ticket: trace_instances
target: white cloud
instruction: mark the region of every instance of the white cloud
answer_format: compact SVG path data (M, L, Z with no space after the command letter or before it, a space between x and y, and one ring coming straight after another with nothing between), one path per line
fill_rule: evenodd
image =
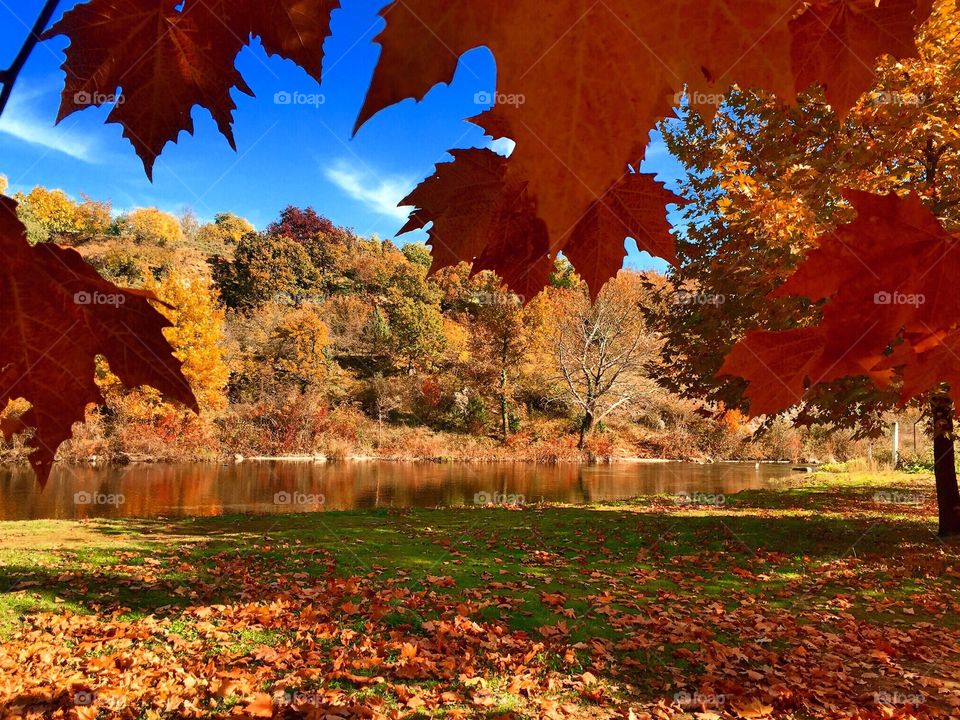
M415 183L400 178L378 177L368 170L359 170L343 162L325 171L327 178L350 197L363 204L376 213L400 220L405 220L409 213L409 208L398 207L397 203L404 199Z
M16 92L0 118L0 133L31 144L64 154L75 159L90 163L96 162L99 155L96 143L93 139L71 131L63 126L54 126L51 119L42 117L31 106L33 100L42 96L41 92Z
M508 157L512 154L516 147L516 142L509 138L504 137L489 141L487 148L503 156Z

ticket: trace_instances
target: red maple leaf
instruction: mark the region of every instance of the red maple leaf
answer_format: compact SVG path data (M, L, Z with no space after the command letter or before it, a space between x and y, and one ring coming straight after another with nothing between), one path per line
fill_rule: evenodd
M235 67L236 56L252 35L259 36L266 51L295 61L316 79L320 77L323 41L329 33L330 12L340 6L336 0L208 0L181 4L173 0L92 0L72 8L43 37L66 34L71 40L63 67L66 77L58 120L86 107L114 104L107 121L118 123L142 160L149 178L155 162L166 143L176 141L181 130L193 133L192 109L197 106L208 109L232 148L236 149L232 128L235 105L230 92L233 88L254 95Z
M624 236L635 239L638 249L674 264L676 260L674 235L666 216L665 206L671 204L685 204L686 200L666 189L652 174L629 172L616 182L606 195L595 202L562 245L562 251L588 285L594 300L604 284L618 273L627 254L624 242Z
M486 149L453 151L454 161L439 165L436 172L399 204L416 207L401 233L424 227L432 222L428 240L433 256L432 272L462 262L473 263L472 273L488 270L496 272L513 291L523 298L530 299L546 285L554 266L545 226L537 216L534 204L526 192L526 181L513 173L506 158Z
M956 359L956 318L960 317L960 298L953 289L960 269L960 239L949 233L914 193L903 197L893 193L883 196L848 189L843 195L857 211L856 219L823 236L791 277L771 297L798 295L825 302L818 327L777 332L753 331L734 346L719 374L740 376L748 380L752 413L761 414L782 410L799 401L806 387L850 375L866 375L882 386L889 382L896 367L904 379L903 397L907 400L956 375L946 367Z
M7 435L32 427L30 460L42 485L46 481L58 446L70 436L72 424L83 419L86 405L103 401L94 379L96 356L103 355L112 370L128 388L147 384L199 412L198 404L162 331L170 323L148 302L155 299L152 293L123 289L101 278L75 251L47 243L30 247L25 228L16 216L16 202L0 196L0 253L5 258L0 285L0 409L19 397L31 403L31 408L15 420L8 419L1 430Z
M799 91L813 84L821 84L832 107L842 117L872 85L875 79L876 59L885 54L891 54L898 58L916 57L915 27L932 12L929 1L919 3L915 0L830 0L813 3L803 14L791 21L793 65Z

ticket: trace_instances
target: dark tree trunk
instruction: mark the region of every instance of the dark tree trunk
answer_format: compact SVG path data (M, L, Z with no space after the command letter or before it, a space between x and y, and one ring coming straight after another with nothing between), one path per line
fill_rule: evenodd
M944 394L936 394L931 400L931 414L934 449L934 468L939 520L939 535L943 537L960 535L960 489L958 483L955 461L954 434L954 407L951 398Z
M500 387L500 406L502 433L503 442L506 443L509 436L510 429L509 420L507 390L508 380L506 364L506 352L504 352L503 362L501 370Z
M579 449L583 449L587 435L593 427L594 419L593 413L588 411L584 415L581 425L578 446Z

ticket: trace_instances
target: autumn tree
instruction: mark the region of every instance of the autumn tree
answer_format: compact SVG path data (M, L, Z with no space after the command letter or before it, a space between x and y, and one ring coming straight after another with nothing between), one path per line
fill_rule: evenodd
M438 306L407 297L397 297L387 308L386 318L389 324L391 352L406 371L411 373L418 369L429 369L441 359L445 349L444 320Z
M473 306L470 339L472 369L481 388L496 388L496 394L502 438L506 441L510 433L512 408L518 374L527 350L528 334L525 325L522 300L503 285L493 273L482 273L471 298Z
M103 389L107 407L116 416L115 429L122 436L124 445L142 445L147 439L142 435L146 431L159 436L160 441L171 447L180 443L193 446L184 449L195 453L216 451L216 441L213 435L213 419L227 407L226 388L230 373L225 360L225 339L224 312L208 277L190 276L172 270L159 281L149 277L145 287L163 302L156 306L172 325L165 332L201 409L201 416L168 402L156 390L146 387L127 389L106 366L101 366L99 383Z
M197 223L193 239L197 246L212 254L229 255L245 235L256 231L253 225L247 220L232 213L217 213L213 222L201 225Z
M123 218L122 225L125 231L129 233L137 243L146 244L153 244L163 246L174 245L183 241L183 233L178 217L157 208L139 208L132 211Z
M113 224L113 210L112 205L109 201L95 200L84 194L80 194L82 199L77 208L77 217L81 233L91 236L103 235L109 232Z
M20 212L31 215L41 224L48 234L70 233L80 230L77 206L63 190L55 189L51 190L41 186L37 186L28 193L24 194L20 193L15 197L20 204Z
M220 412L226 405L225 389L229 372L224 360L224 329L225 313L219 302L219 297L208 276L187 276L174 269L159 280L149 279L145 288L154 292L163 303L158 307L173 325L166 333L176 355L183 361L183 372L190 382L202 410Z
M268 226L266 231L269 235L288 238L304 245L308 244L314 236L332 233L336 227L330 220L320 215L311 207L303 209L291 205L281 211L279 219Z
M281 382L295 383L301 390L321 386L328 376L330 361L326 353L330 340L330 330L323 318L322 309L312 304L296 308L287 313L272 331L265 345L263 361L267 363Z
M221 292L225 304L231 308L255 308L271 300L287 300L295 304L301 299L315 291L319 276L306 250L297 241L284 236L255 233L244 235L237 247L231 260L218 256L210 260L214 282Z
M685 229L678 248L679 264L660 300L665 359L661 369L668 386L692 397L700 396L728 407L750 408L754 414L797 406L792 416L797 424L827 423L869 434L881 431L884 413L906 399L900 388L851 363L871 340L873 355L882 356L899 344L905 315L880 320L891 309L876 305L873 295L846 309L846 325L834 327L831 340L837 354L821 371L784 378L769 386L775 397L760 389L758 374L732 365L717 376L733 341L749 333L816 326L824 311L827 295L811 300L776 290L815 250L867 208L881 208L864 200L858 208L842 190L853 187L878 194L915 192L928 210L949 230L960 227L960 199L956 180L960 148L954 125L960 106L960 75L956 63L960 25L954 3L939 2L920 35L918 58L881 63L874 88L842 119L818 91L803 95L797 108L785 108L773 98L755 92L731 91L712 126L691 111L663 127L668 148L688 167L683 193L694 202L685 210ZM830 277L839 277L846 267L850 275L874 279L878 298L903 291L908 284L890 269L908 267L892 246L878 248L880 255L869 255L849 241L828 267ZM952 531L943 516L948 508L960 506L952 464L949 398L931 386L932 393L938 481L942 533ZM771 369L785 368L785 358L801 358L806 349L771 344ZM861 223L876 245L884 237ZM741 356L758 354L741 345ZM773 344L780 335L765 335ZM951 526L960 530L960 515ZM749 375L749 385L738 375Z
M613 413L625 410L643 399L653 388L647 378L648 366L657 359L658 341L645 323L643 308L645 290L640 276L626 271L606 285L593 303L583 285L574 290L552 289L534 302L540 306L532 310L543 318L543 341L551 357L557 397L579 411L579 447L583 447L587 436L597 424Z

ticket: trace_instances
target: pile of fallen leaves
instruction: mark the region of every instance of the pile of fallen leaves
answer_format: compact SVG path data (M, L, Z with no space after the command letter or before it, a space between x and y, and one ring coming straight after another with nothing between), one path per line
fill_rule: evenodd
M161 560L124 556L119 565L85 567L24 585L58 584L82 590L93 613L31 613L0 651L0 705L3 717L97 718L279 717L338 718L473 717L753 719L770 717L949 718L960 713L960 629L956 628L958 563L951 548L899 547L896 558L853 554L840 558L804 558L800 573L794 556L762 548L748 552L724 521L695 531L703 552L670 554L671 526L648 548L627 559L623 545L600 528L607 518L647 520L648 512L594 512L597 525L576 530L576 547L546 540L534 526L527 537L500 538L479 522L454 543L436 529L399 521L405 531L451 552L443 572L462 573L463 558L494 544L523 558L520 576L482 565L471 579L378 567L361 576L343 577L329 549L261 539L254 545L213 555L211 573L199 574L179 547ZM120 585L135 592L164 594L183 600L140 615L96 590ZM532 597L557 620L522 631L509 621L525 615ZM728 592L720 595L698 591L722 567L729 573ZM290 571L267 559L279 549L302 562L303 571ZM520 511L534 523L557 524L552 510ZM603 622L604 632L585 637L577 627ZM909 603L894 597L910 587ZM177 573L197 578L184 583Z

